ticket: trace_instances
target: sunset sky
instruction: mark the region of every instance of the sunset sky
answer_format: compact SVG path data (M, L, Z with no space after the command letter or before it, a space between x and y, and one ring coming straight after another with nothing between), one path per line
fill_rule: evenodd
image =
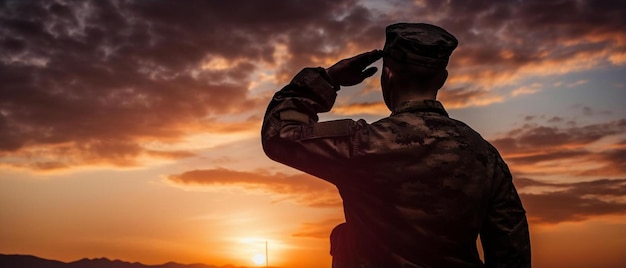
M210 1L110 0L75 1L0 0L0 254L28 254L65 261L99 257L154 264L174 261L183 263L230 264L255 267L254 256L265 253L265 240L269 246L269 265L284 267L330 267L328 235L334 226L344 221L339 194L331 184L268 160L260 147L260 125L268 100L303 67L329 66L340 59L384 46L384 27L395 22L426 22L442 26L457 37L460 43L449 61L450 78L438 96L452 117L470 125L498 148L511 170L529 217L534 267L623 267L626 263L626 85L626 1L556 0L469 1L439 0ZM343 118L364 119L370 123L389 115L380 95L380 72L358 86L342 88L332 112L320 116L324 120Z

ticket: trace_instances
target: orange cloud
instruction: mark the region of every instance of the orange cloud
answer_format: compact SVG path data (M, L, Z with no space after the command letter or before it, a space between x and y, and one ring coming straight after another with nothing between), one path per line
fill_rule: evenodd
M341 223L345 221L344 219L328 219L322 221L316 222L312 222L302 223L299 230L291 235L295 237L310 238L323 239L328 239L330 235L331 230L336 226Z
M155 161L184 159L197 156L195 150L217 145L221 142L228 142L235 138L241 138L257 134L262 121L259 115L251 115L242 120L238 119L230 120L226 119L208 118L191 122L171 122L170 129L165 128L166 123L153 133L146 133L146 129L123 120L133 121L132 119L121 117L119 124L128 124L128 128L117 131L104 129L101 133L85 134L69 132L66 137L58 137L58 141L48 143L32 141L12 150L4 151L0 150L0 166L37 171L59 171L86 166L132 167L145 165ZM5 140L7 147L12 140ZM29 139L29 136L23 136L22 139ZM41 133L32 133L36 135Z
M444 104L447 109L457 109L466 107L471 106L483 106L495 103L501 102L505 99L502 96L492 95L485 91L479 90L457 89L449 89L447 88L439 92L439 98Z
M132 167L144 165L152 159L158 159L173 160L185 158L194 157L195 153L190 151L178 150L157 150L145 148L134 142L113 140L99 141L95 141L80 143L65 143L57 145L49 145L33 146L22 149L16 152L4 153L0 153L1 166L9 168L23 169L40 172L62 171L83 166L105 166Z
M250 116L242 121L232 121L230 122L214 118L210 118L202 121L201 130L206 132L224 134L228 134L244 132L249 132L253 131L256 133L260 129L263 118L259 114Z
M338 115L344 115L367 114L373 114L377 115L382 114L389 114L390 112L385 103L381 101L379 102L373 102L353 103L344 105L340 105L333 108L331 112Z
M626 208L626 179L609 180L605 179L584 182L570 183L548 183L530 179L521 178L514 180L517 187L520 192L520 196L528 213L528 217L532 223L551 224L569 221L582 221L595 216L606 215L621 215ZM524 193L525 189L538 186L551 189L540 193Z
M338 194L332 184L323 181L310 175L306 174L289 175L281 173L276 173L272 174L265 171L248 172L231 170L220 168L216 169L195 170L168 176L167 180L176 184L183 185L206 187L235 187L252 192L260 192L277 196L277 201L288 199L299 204L314 207L334 207L342 204Z

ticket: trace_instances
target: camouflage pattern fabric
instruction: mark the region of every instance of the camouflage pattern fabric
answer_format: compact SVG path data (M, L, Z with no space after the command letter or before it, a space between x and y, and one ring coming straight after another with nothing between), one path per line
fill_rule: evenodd
M407 102L395 109L390 116L370 124L349 119L319 122L317 114L331 110L336 97L336 90L322 77L320 68L304 68L290 83L275 94L268 107L262 129L262 141L265 152L272 159L335 184L343 200L346 223L333 231L331 250L335 259L333 267L530 267L530 248L528 228L525 212L512 181L512 176L497 150L466 124L450 118L440 102L433 100ZM485 254L485 263L481 263L476 246L476 238L480 234Z

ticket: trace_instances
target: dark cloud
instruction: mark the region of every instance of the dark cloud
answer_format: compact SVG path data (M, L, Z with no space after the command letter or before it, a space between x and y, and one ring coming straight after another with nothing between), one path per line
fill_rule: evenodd
M168 180L175 183L183 185L212 187L227 186L232 186L241 188L250 191L259 191L281 197L277 201L288 199L303 205L315 207L332 207L341 205L341 201L336 190L331 184L307 174L288 175L281 173L269 173L265 171L248 172L223 169L218 169L196 170L185 172L181 174L168 176Z
M424 1L394 1L393 4L399 7L388 14L373 9L368 12L376 15L376 19L371 22L385 25L399 19L407 21L424 21L441 25L459 38L459 45L451 57L449 85L452 87L441 92L440 99L447 103L454 103L453 107L463 107L471 105L482 105L502 101L503 97L491 95L489 89L515 82L524 76L535 75L559 74L592 68L598 65L622 65L626 63L619 59L612 59L612 55L621 55L626 53L626 33L622 30L626 24L626 3L589 1L543 1L539 0L523 1L508 0L504 1L448 1L428 0ZM383 28L372 26L373 35L381 36L376 31ZM381 44L373 40L368 43Z
M626 131L626 123L624 119L604 123L592 124L578 127L574 125L558 126L565 119L553 117L547 120L554 125L546 126L535 124L527 124L520 128L510 131L507 136L493 141L494 145L501 151L514 172L518 175L531 174L565 178L569 180L577 180L602 177L611 177L617 179L601 179L571 183L552 183L537 179L519 178L514 180L532 222L552 224L569 221L582 221L595 216L612 215L621 215L626 209L626 201L623 197L626 193L626 179L622 179L626 172L626 153L624 140L613 142L611 137L617 137ZM602 140L606 143L601 148L598 142ZM546 165L547 161L557 161L551 163Z
M526 124L519 128L509 131L505 137L499 138L492 141L504 154L509 154L554 148L557 149L567 145L579 145L577 146L587 145L608 136L624 133L626 130L626 118L605 123L592 124L580 127L569 127L547 126L532 124Z
M563 118L555 116L549 119L548 120L547 122L550 123L558 123L563 121Z
M604 179L591 181L571 183L548 183L526 178L515 179L515 184L520 192L520 196L527 210L528 216L531 222L540 223L548 223L552 224L561 222L572 221L581 221L595 216L608 215L622 215L626 208L626 204L623 198L626 194L626 179L618 179L612 180ZM531 187L541 187L549 190L539 193L526 193L524 192Z
M296 49L308 40L290 36L305 27L316 28L315 23L348 12L352 5L344 1L318 1L315 7L326 11L321 13L299 1L275 1L269 13L266 3L255 1L225 1L219 2L191 1L183 4L167 1L87 1L68 5L60 1L5 1L0 15L0 80L4 82L0 94L0 149L5 155L11 152L21 153L35 147L52 146L47 152L72 151L76 157L72 161L59 163L58 167L93 163L93 158L105 163L128 166L135 163L134 158L146 153L155 156L167 156L153 153L139 145L142 139L173 141L191 132L213 129L214 118L224 114L243 113L262 107L267 101L248 97L249 76L262 62L273 64L274 44L279 37L290 37L292 53L306 53ZM334 29L334 35L348 29ZM224 66L211 66L216 61ZM78 156L89 157L82 162ZM307 57L299 55L294 61Z
M524 119L524 121L531 121L537 117L535 116L525 116Z
M66 150L73 151L74 159L47 166L68 167L96 162L127 165L132 164L136 157L150 153L140 143L146 139L172 142L190 133L207 130L208 118L218 118L225 115L259 112L268 100L249 95L251 76L261 65L273 68L279 81L285 81L304 66L326 65L342 56L383 46L385 26L398 20L423 20L445 26L462 41L451 62L451 89L441 95L455 107L487 104L500 99L485 92L492 85L516 77L520 69L541 68L542 64L581 65L564 63L578 57L606 62L608 56L626 51L624 3L593 1L474 1L470 2L442 1L395 2L395 6L382 4L372 5L354 0L294 1L139 1L94 0L77 2L55 1L1 1L0 6L0 155L15 157L45 146L48 153ZM283 46L287 55L281 61L276 56L278 44ZM91 157L82 162L80 156Z
M580 176L612 176L624 174L626 173L626 150L625 141L622 142L619 148L606 150L596 153L591 154L589 158L598 163L603 163L600 167L584 170L576 174Z
M438 22L449 28L459 36L459 40L465 40L460 46L459 56L478 60L482 60L482 64L521 64L545 60L547 51L548 58L563 59L577 54L610 47L624 52L626 47L623 41L624 36L623 27L626 23L624 13L626 2L570 1L543 1L539 0L521 1L471 1L471 4L459 1L452 1L445 4L435 0L430 0L424 9L426 13L430 8L445 5L445 16ZM508 49L511 53L502 60L500 52Z
M626 23L626 3L611 1L544 1L540 0L522 1L446 1L421 1L424 5L415 16L428 18L450 30L460 41L458 49L453 53L450 65L451 81L470 83L466 90L483 90L516 81L522 75L539 75L554 74L589 69L599 64L608 65L612 64L623 65L625 61L612 59L610 55L621 55L626 53L626 34L623 30Z
M623 145L624 141L618 142L610 142L601 149L590 148L591 145L604 139L622 134L626 131L626 118L610 122L586 125L581 127L571 126L562 127L553 125L547 126L535 124L526 124L519 128L509 131L505 136L492 140L495 147L499 149L507 162L511 163L514 171L525 170L542 169L561 166L563 164L555 164L547 167L541 165L548 161L567 161L571 164L578 163L567 169L559 171L550 171L575 176L603 176L608 177L623 176L626 172L626 151ZM555 120L551 118L548 122L560 123L563 119ZM526 171L529 175L533 171ZM519 166L526 166L520 169Z

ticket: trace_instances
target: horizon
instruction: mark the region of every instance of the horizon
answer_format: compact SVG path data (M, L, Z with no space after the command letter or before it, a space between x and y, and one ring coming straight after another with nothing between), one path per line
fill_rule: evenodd
M330 66L338 60L384 46L386 26L396 22L427 22L443 27L460 41L448 64L449 78L437 96L452 118L465 122L497 148L510 168L529 220L533 267L622 267L626 262L626 109L626 1L553 1L529 0L456 2L431 0L404 0L276 1L140 1L94 0L81 2L0 0L0 227L0 254L18 253L65 261L99 256L148 264L172 262L254 267L266 253L264 241L269 243L269 265L275 267L330 267L329 236L333 227L344 221L341 199L332 184L269 160L261 149L260 128L269 98L304 67ZM341 88L332 111L320 115L320 121L348 118L373 122L391 114L381 99L380 60L372 64L380 70L360 85Z
M163 263L153 264L147 264L130 260L111 259L106 257L88 258L83 258L71 261L65 261L65 262L57 260L44 258L38 256L21 254L6 254L0 253L0 257L33 258L40 260L54 262L58 261L64 264L68 264L86 261L104 261L114 263L118 262L134 264L139 264L149 266L160 266L169 264L184 265L194 265L198 264L203 265L210 267L223 268L233 267L240 268L247 268L270 267L276 267L274 266L240 266L232 264L227 264L218 266L210 264L202 263L180 263L171 261Z

